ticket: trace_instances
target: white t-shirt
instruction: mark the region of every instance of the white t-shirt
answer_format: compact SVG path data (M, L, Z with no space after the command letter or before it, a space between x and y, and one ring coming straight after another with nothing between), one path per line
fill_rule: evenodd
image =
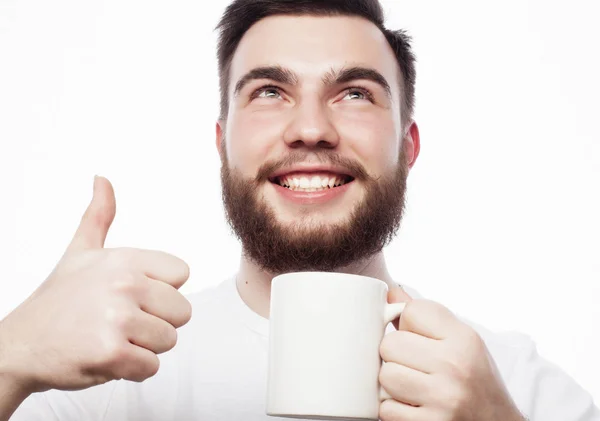
M178 331L178 344L170 351L160 355L161 366L157 375L143 382L114 381L82 391L67 392L53 390L32 395L17 410L10 421L135 421L267 421L284 420L265 415L269 321L250 310L238 294L234 279L230 279L213 288L187 296L193 307L192 320ZM518 334L502 334L494 333L465 320L479 332L496 362L509 391L522 413L532 421L600 421L600 414L589 394L559 368L538 356L534 343L528 337ZM410 296L418 298L418 293L405 287Z

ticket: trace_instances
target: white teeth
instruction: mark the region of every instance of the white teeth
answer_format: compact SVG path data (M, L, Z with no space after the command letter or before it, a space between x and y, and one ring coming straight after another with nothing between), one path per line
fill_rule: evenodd
M299 187L303 189L307 189L311 187L311 184L308 178L306 177L302 177L299 181Z
M317 188L321 187L321 178L317 176L313 176L311 180L310 187L313 188Z
M279 184L284 187L288 188L295 191L304 191L311 192L323 190L344 185L346 182L344 178L340 176L329 177L313 176L304 176L300 177L288 176L279 177Z

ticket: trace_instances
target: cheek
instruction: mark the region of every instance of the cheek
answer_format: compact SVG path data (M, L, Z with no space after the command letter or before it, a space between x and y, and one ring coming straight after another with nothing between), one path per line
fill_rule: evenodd
M232 113L227 126L226 141L228 155L231 166L236 168L246 176L253 177L256 173L259 167L265 162L265 158L273 155L272 151L280 141L281 135L283 129L277 119L267 116L266 113Z
M384 115L358 115L338 121L339 132L342 138L347 140L346 144L361 161L366 167L369 172L375 175L385 173L396 166L398 161L400 142L400 134L397 125L394 124L394 120L387 113Z

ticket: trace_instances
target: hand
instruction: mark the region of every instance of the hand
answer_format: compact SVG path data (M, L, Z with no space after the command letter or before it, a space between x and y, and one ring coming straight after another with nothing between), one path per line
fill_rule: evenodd
M393 399L384 400L379 408L381 421L482 421L520 421L524 419L514 403L504 385L497 368L482 339L471 327L461 322L446 308L439 304L425 300L413 300L400 288L394 288L388 292L388 302L407 302L396 331L385 335L379 351L384 362L380 374L380 383Z
M160 366L157 355L174 348L177 338L176 329L189 321L191 316L191 305L178 290L189 277L189 267L183 260L164 252L129 248L104 249L104 242L115 215L116 207L113 188L106 178L95 179L93 197L68 248L50 275L35 292L0 323L0 347L4 360L4 368L31 393L52 388L66 390L82 389L116 379L141 381L155 374Z

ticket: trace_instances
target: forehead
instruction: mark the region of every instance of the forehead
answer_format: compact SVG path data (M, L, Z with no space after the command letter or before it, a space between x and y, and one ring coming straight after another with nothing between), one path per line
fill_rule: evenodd
M393 95L399 92L399 67L394 54L383 34L376 26L367 20L359 17L335 16L286 16L271 16L261 20L251 27L244 35L233 57L230 72L230 91L240 77L253 68L272 65L278 65L289 68L298 74L302 82L319 79L333 68L358 65L367 66L379 71L387 80L391 86Z

